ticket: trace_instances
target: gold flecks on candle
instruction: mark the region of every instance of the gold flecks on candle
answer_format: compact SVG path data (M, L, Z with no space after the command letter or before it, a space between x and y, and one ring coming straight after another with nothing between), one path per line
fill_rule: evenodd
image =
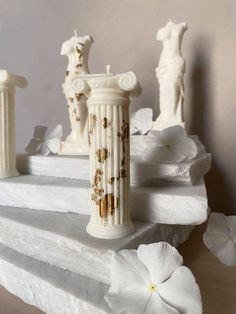
M125 157L123 157L121 162L121 166L124 166L125 164Z
M89 120L90 124L89 128L89 132L92 136L94 129L95 125L97 120L97 118L95 114L90 114L90 118Z
M94 114L90 114L89 119L89 138L88 136L89 141L89 145L91 145L91 137L93 134L97 119L96 115Z
M71 103L72 101L73 103L74 99L73 97L69 97L68 99Z
M109 194L105 194L104 197L99 200L99 213L101 218L103 218L103 219L108 217L108 214L113 215L114 213L114 209L118 207L118 198L115 198L113 194L111 193Z
M86 101L87 99L87 97L82 93L76 93L75 96L78 102L82 100L82 101Z
M108 118L104 117L103 120L103 128L106 129L110 124L110 120L109 122Z
M122 122L121 129L117 134L117 135L122 142L126 141L125 140L125 139L129 139L129 123L124 120Z
M76 68L79 68L83 65L79 63L77 65L76 63Z
M80 58L83 54L82 51L77 47L79 46L76 46L76 50L79 55Z
M76 116L76 120L77 122L81 120L80 117Z
M114 185L115 177L112 177L108 179L108 183L112 185L113 183Z
M69 76L69 71L67 70L66 72L66 76Z
M102 188L100 189L96 187L94 189L95 194L99 196L102 196L103 192L104 194L104 189Z
M103 173L104 172L100 169L97 169L95 173L94 180L94 185L97 186L98 186L98 185L101 180L101 176Z
M97 196L94 194L91 195L91 200L97 202L98 200Z
M123 178L127 177L127 174L125 169L121 169L120 172L120 177Z
M100 163L104 163L105 161L109 156L109 154L108 149L104 148L100 148L102 149L98 149L96 152L97 158L98 156L98 160Z

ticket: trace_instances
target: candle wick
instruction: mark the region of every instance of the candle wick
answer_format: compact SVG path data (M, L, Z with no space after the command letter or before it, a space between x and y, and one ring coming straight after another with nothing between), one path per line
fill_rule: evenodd
M77 39L78 37L77 30L75 28L74 30L74 35Z
M106 72L107 74L111 74L111 65L106 65Z

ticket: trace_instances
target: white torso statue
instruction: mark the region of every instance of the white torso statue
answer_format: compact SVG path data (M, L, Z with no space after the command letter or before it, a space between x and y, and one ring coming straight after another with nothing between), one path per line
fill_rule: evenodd
M67 138L65 142L62 142L60 154L76 155L87 154L89 149L88 138L88 112L86 103L87 99L84 94L75 94L71 88L70 84L74 77L80 74L89 74L88 63L88 58L90 47L93 41L91 37L87 36L79 37L75 34L72 38L64 42L61 49L61 55L68 56L68 64L66 72L65 81L63 85L63 91L67 101L68 108L71 127L71 133Z
M166 26L162 28L158 31L156 39L162 42L163 47L160 58L158 67L156 70L156 74L159 85L160 101L160 114L155 122L153 122L153 129L159 130L178 124L184 126L183 112L184 90L184 83L183 79L185 71L185 62L182 56L181 47L183 36L187 28L186 22L177 24L169 20Z

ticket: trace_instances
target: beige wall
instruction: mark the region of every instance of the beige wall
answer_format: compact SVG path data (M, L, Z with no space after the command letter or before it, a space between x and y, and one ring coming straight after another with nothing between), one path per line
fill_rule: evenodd
M61 90L66 61L59 53L62 41L70 37L74 28L78 27L81 34L91 34L95 41L91 50L90 67L92 72L103 72L106 64L111 64L114 72L134 70L143 86L143 95L133 101L132 110L146 105L155 108L155 117L158 113L158 90L154 70L157 65L161 47L155 40L157 29L164 25L169 17L177 22L187 21L189 28L183 43L183 51L187 64L187 72L185 77L186 93L185 110L189 130L200 137L209 151L213 153L213 169L207 177L210 205L213 210L220 210L236 214L236 194L234 190L236 186L236 147L235 143L236 89L236 1L204 0L104 0L0 0L0 66L29 78L29 86L27 91L19 91L17 99L17 147L20 151L33 132L33 125L40 124L52 126L59 122L63 124L66 134L68 130L68 121L65 103Z

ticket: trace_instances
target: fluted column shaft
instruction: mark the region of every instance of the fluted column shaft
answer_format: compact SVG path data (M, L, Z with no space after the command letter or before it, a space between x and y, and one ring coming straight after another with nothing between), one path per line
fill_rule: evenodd
M130 204L129 200L130 188L130 159L129 136L129 99L130 91L136 87L137 83L136 78L132 72L121 75L102 75L92 78L85 79L81 84L81 88L88 92L89 127L90 161L90 185L91 207L91 217L87 229L88 233L96 237L109 239L122 237L132 233L134 229L130 219Z
M15 90L15 86L25 87L27 83L25 79L21 77L9 74L6 70L0 70L0 179L2 178L11 177L19 175L16 168L16 163L15 140L15 102L14 98Z

